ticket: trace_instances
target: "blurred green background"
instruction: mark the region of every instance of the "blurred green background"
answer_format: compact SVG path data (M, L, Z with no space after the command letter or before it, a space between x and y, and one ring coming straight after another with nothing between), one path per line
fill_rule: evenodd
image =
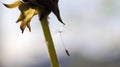
M62 24L56 19L56 16L52 13L50 14L49 19L49 23L53 38L56 50L60 64L61 67L120 67L120 0L60 0L59 3L60 10L61 16L63 20L66 24L63 28ZM0 63L1 67L50 67L50 65L47 50L46 45L41 27L40 23L38 20L38 16L36 16L32 19L31 24L32 32L29 32L27 28L22 35L20 28L19 30L19 25L20 23L17 24L15 23L20 13L18 9L17 8L13 9L9 9L4 6L0 2ZM71 55L69 58L64 51L64 47L62 42L60 38L61 38L60 33L57 32L60 30L62 29L62 36L65 46L69 51ZM6 3L11 3L17 0L1 0L1 2Z

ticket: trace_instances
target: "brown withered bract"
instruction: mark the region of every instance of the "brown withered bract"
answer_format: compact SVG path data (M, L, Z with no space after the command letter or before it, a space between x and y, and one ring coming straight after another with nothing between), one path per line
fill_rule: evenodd
M45 7L43 8L45 9L41 11L40 20L43 18L45 18L43 17L47 15L51 12L53 12L56 16L59 21L65 25L65 23L63 23L62 19L61 19L58 5L58 0L29 0L26 2L30 2L32 4L37 6L38 5Z

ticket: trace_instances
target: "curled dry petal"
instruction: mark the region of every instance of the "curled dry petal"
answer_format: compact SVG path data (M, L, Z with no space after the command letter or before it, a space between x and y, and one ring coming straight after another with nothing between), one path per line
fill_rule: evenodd
M26 29L26 25L28 27L29 31L31 31L30 22L33 16L37 14L36 10L29 7L31 6L27 5L29 4L23 3L19 6L19 11L20 9L21 13L17 21L17 22L21 21L20 30L21 28L22 32L23 34L25 27Z
M8 8L13 8L18 7L21 3L21 1L19 0L15 1L14 3L10 4L4 4L4 3L2 4Z
M28 30L31 31L30 22L32 18L35 14L35 10L30 8L30 9L25 12L26 15L24 16L26 16L21 23L20 27L22 31L22 33L23 33L26 26L30 29Z

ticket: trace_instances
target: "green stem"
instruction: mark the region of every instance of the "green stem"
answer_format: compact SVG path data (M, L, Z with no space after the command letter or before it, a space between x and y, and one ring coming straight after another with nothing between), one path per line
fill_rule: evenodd
M48 53L49 53L50 61L52 67L59 67L59 64L56 53L54 46L54 45L50 31L48 23L47 17L46 17L41 20L41 24L43 29L43 34L44 32L45 39L47 43Z

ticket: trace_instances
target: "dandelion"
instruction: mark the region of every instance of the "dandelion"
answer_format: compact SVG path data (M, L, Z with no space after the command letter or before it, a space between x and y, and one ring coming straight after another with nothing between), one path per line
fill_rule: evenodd
M28 30L29 29L30 32L31 30L30 22L32 18L36 15L40 16L39 17L40 22L41 20L41 26L42 24L43 31L45 38L47 46L50 59L51 65L53 67L59 67L59 65L56 53L53 42L50 32L47 18L50 13L53 12L56 16L59 21L65 25L65 22L64 24L60 16L58 5L58 0L21 0L23 1L18 0L17 1L11 4L4 4L3 2L3 6L4 5L8 8L13 8L18 7L18 9L19 9L21 13L16 22L16 23L21 22L20 27L21 31L22 29L22 34L27 26Z
M13 8L18 7L21 13L17 21L16 22L16 23L21 22L20 29L22 30L22 34L27 26L28 30L29 29L30 32L31 30L30 22L32 18L32 17L38 14L40 22L44 17L47 17L52 11L54 13L59 21L65 25L62 20L60 16L58 5L58 0L22 0L24 1L17 0L17 1L11 4L4 4L5 6L9 8Z

